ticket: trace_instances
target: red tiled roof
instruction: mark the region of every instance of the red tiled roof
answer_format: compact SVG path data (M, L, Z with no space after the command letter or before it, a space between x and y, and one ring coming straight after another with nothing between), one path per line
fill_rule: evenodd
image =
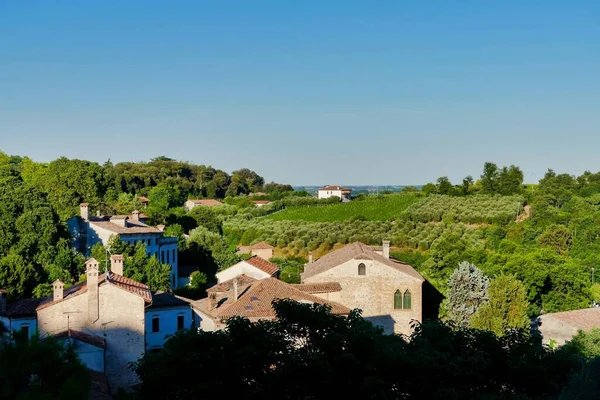
M188 200L190 201L197 205L206 206L219 206L223 205L223 203L217 200L211 199L198 199L194 200Z
M336 314L345 315L349 314L351 310L341 304L318 297L304 292L295 288L291 285L274 278L259 279L246 285L238 286L238 297L237 301L233 301L233 289L229 290L225 295L217 299L217 306L211 310L210 305L210 298L204 298L191 304L216 319L224 320L234 316L240 316L250 318L273 318L276 316L272 306L272 302L277 299L290 299L301 302L323 304L330 306L332 313Z
M295 288L304 292L313 294L320 293L325 293L338 292L342 290L340 283L336 282L323 282L319 283L291 284L291 286Z
M353 259L368 260L376 261L381 264L386 265L399 271L422 282L425 280L412 266L392 259L387 258L375 252L368 246L360 242L355 242L344 247L329 253L313 263L305 265L305 270L301 277L304 279L319 274Z
M207 293L213 293L226 292L232 289L233 285L233 278L206 289ZM257 280L253 278L244 274L243 274L236 277L238 281L238 285L241 287L253 282Z
M110 277L107 281L106 274L98 275L98 285L100 286L104 284L112 284L131 293L139 296L149 303L152 301L152 295L148 286L118 274L110 273ZM52 296L42 299L36 310L40 310L67 299L87 292L87 283L83 282L64 290L63 299L61 300L54 301Z
M254 256L244 261L265 272L272 276L273 276L279 272L279 267L272 263L257 256Z
M53 335L55 337L60 338L71 337L77 340L93 345L97 347L106 348L106 344L105 339L101 337L70 329Z
M581 330L588 331L594 328L600 328L600 308L593 307L595 308L589 308L569 311L545 314L542 316L542 320L549 317L557 319Z
M339 186L327 185L329 186L324 186L324 187L319 189L319 191L335 191L339 190L344 191L351 191L352 189Z
M271 201L265 200L256 200L251 202L253 202L253 203L257 205L261 204L264 205L271 203Z

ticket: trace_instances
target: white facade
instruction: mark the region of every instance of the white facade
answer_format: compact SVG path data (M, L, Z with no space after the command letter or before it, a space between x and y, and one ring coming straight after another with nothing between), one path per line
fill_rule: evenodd
M192 312L190 306L186 306L155 309L151 308L146 309L145 327L146 349L151 350L161 348L170 336L174 335L179 329L189 329L193 327Z
M213 319L206 314L200 310L194 307L192 307L194 319L194 327L200 330L210 332L218 330L217 324L214 319Z
M327 186L318 190L317 195L318 199L326 199L332 197L337 197L343 200L349 200L351 192L351 189L338 186Z
M217 283L221 283L227 281L243 274L258 280L267 278L271 277L271 275L252 265L245 261L242 261L216 274Z

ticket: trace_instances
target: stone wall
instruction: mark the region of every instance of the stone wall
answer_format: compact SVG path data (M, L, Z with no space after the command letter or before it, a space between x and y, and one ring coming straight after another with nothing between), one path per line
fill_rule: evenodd
M106 373L113 392L120 387L127 389L138 382L137 374L129 369L129 363L135 361L144 354L144 339L145 303L141 297L109 284L102 284L99 288L99 319L93 323L88 321L88 292L64 300L38 311L38 325L41 336L51 335L65 331L69 328L105 338L107 347L106 352Z
M391 267L372 260L351 260L338 266L303 280L303 283L330 282L339 282L342 288L338 302L351 309L358 308L363 310L363 317L384 329L386 333L399 333L407 335L411 333L410 324L412 320L422 321L422 282ZM410 310L394 310L394 294L398 289L403 293L408 289L411 293L411 300L412 306ZM366 265L366 275L358 275L358 266L361 262Z

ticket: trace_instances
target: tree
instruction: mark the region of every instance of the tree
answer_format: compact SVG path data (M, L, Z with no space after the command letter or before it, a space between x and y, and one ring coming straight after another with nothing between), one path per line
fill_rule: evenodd
M221 233L222 229L220 220L214 211L209 207L194 207L189 213L190 216L195 219L198 227L204 227L212 232Z
M567 253L571 247L573 240L572 234L566 226L558 224L554 224L547 227L542 234L538 237L537 242L540 246L551 248L561 255L563 255Z
M524 177L523 173L519 167L512 165L509 167L503 167L498 176L498 190L500 194L506 195L510 195L520 193L523 191L522 186Z
M443 177L438 178L437 183L437 192L440 194L450 195L454 193L454 188L452 184L449 180L448 177L445 176Z
M28 339L23 333L14 335L15 340L0 347L0 385L2 398L27 400L42 399L83 399L88 397L90 384L89 373L70 346L63 347L60 343L50 338L42 340L38 337Z
M469 326L472 317L477 311L481 305L488 301L488 289L490 285L489 279L484 275L482 271L473 264L463 261L449 278L446 308L449 319L455 322L458 326L465 327Z
M572 339L565 344L566 348L589 359L594 359L600 357L600 328L595 328L587 332L580 330L578 332Z
M474 314L471 320L471 326L474 328L490 331L499 336L505 335L509 329L526 329L531 325L527 316L528 304L526 300L526 293L524 285L512 275L500 275L491 282L488 292L489 301L479 307L478 311Z
M480 180L483 193L498 193L498 177L499 173L498 168L496 164L487 161L484 165L484 170Z
M461 191L463 195L465 195L469 194L471 188L474 183L474 180L472 176L470 175L469 175L462 179Z

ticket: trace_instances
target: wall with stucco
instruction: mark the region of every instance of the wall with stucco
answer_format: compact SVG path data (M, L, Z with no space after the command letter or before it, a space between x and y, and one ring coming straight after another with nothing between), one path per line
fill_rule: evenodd
M331 282L339 282L342 288L338 302L351 309L358 308L363 310L363 317L376 325L383 327L386 333L399 333L407 335L411 333L410 324L412 320L422 321L422 282L391 267L372 260L351 260L312 277L303 279L303 283ZM411 300L412 306L410 310L394 310L394 294L398 288L403 293L408 289L411 293ZM358 275L358 266L361 262L366 265L366 276Z
M243 274L244 274L258 280L263 279L269 278L271 276L269 274L259 269L244 261L242 261L216 274L217 282L219 283L227 281Z
M174 335L177 331L177 319L180 314L184 317L184 329L188 329L192 328L192 312L189 306L184 306L159 309L150 308L146 310L145 334L146 336L146 349L149 350L159 348L163 346L169 336ZM152 332L152 321L154 317L158 317L159 321L159 332Z

